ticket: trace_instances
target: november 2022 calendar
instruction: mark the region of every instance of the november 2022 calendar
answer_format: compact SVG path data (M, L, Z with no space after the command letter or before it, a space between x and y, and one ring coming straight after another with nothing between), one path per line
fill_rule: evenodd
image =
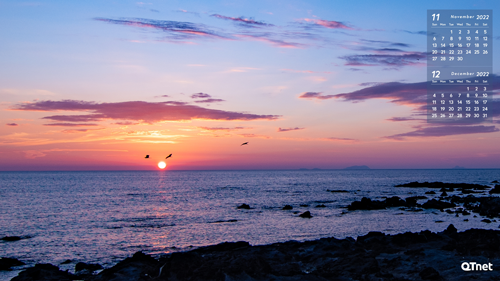
M427 10L427 17L427 121L434 123L475 123L491 121L492 71L493 18L492 10Z

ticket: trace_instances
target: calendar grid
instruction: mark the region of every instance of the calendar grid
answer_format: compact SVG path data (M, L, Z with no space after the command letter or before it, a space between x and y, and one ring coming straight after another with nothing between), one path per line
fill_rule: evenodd
M427 121L434 123L472 123L487 122L492 120L490 107L492 92L490 80L492 76L493 39L492 10L427 10L427 78L428 83L427 106Z

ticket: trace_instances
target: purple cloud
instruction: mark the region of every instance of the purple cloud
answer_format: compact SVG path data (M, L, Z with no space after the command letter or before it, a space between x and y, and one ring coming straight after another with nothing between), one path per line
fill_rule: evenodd
M250 18L239 17L239 18L225 16L217 14L213 14L212 17L214 17L225 20L229 20L239 24L240 26L251 27L258 27L269 26L273 26L272 24L264 23L265 22L256 21Z
M252 128L238 127L229 128L221 127L197 127L203 130L210 131L231 131L245 129L250 129Z
M422 53L410 53L390 55L391 54L379 54L357 55L351 55L338 57L346 61L345 66L378 66L382 65L384 66L399 67L409 65L413 65L425 63L426 53L420 52Z
M191 94L191 98L210 98L212 97L208 94L204 93L197 93L192 95Z
M419 128L414 131L406 133L382 137L384 138L396 140L403 140L408 137L439 137L453 135L471 134L484 133L489 133L496 132L500 131L499 129L494 126L486 126L482 125L472 126L467 126L459 125L457 126L450 125L446 126L435 126L431 127Z
M20 126L16 123L8 123L5 125L10 126Z
M220 110L210 109L178 102L154 102L134 101L110 103L102 103L72 100L52 101L49 100L18 104L12 108L13 110L34 111L85 111L90 113L86 115L62 115L48 116L43 118L58 121L74 122L91 120L95 121L108 119L115 120L122 120L152 123L163 121L176 121L197 119L220 120L274 120L279 118L279 115L261 115ZM66 124L64 123L55 123L58 124Z
M170 39L181 40L196 38L228 39L232 39L228 35L220 34L208 28L204 25L195 23L174 21L154 20L137 18L139 19L121 19L95 18L95 20L114 24L154 29L162 31L171 36Z
M195 103L210 103L223 102L226 100L220 99L216 99L208 98L210 99L200 100L195 101Z
M320 26L331 29L339 29L354 30L354 28L349 26L348 26L342 22L337 21L333 21L318 19L313 19L305 18L301 20Z
M306 99L318 99L323 100L327 99L336 98L336 95L322 95L322 92L305 92L300 95L299 98Z
M301 128L297 127L293 128L281 128L281 127L276 131L281 132L286 132L291 131L302 130L306 128Z
M87 123L51 123L49 124L42 124L45 126L56 126L73 127L90 126L96 126L99 124Z

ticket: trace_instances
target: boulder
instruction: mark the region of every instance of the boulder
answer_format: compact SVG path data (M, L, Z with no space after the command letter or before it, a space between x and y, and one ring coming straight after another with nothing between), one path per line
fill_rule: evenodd
M310 212L308 211L305 212L299 215L299 217L306 218L312 218L312 216Z
M0 258L0 270L9 270L14 266L18 266L25 265L25 263L18 260L14 258L7 258L3 257L5 258Z
M281 209L284 210L291 210L294 208L290 205L286 205Z
M78 278L74 275L66 271L61 271L58 267L51 264L36 264L35 266L27 269L19 273L19 275L11 279L11 281L35 281L33 280L40 281L68 281L77 280Z
M451 203L439 200L431 199L429 200L423 204L422 205L423 208L428 209L440 209L451 208L457 206L453 203Z
M238 209L251 209L249 205L247 204L241 204L241 205L236 208Z
M372 200L369 198L364 197L359 201L355 201L350 204L347 208L349 209L347 210L369 210L383 209L387 208L385 202L381 201Z

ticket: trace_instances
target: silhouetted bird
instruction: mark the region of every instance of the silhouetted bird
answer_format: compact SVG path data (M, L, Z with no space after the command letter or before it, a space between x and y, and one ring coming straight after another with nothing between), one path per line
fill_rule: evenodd
M247 143L249 142L244 142L246 143L241 144L241 146L249 144Z
M173 156L171 155L173 154L170 154L164 159L167 159Z
M146 155L145 158L148 159L149 157L149 155Z

